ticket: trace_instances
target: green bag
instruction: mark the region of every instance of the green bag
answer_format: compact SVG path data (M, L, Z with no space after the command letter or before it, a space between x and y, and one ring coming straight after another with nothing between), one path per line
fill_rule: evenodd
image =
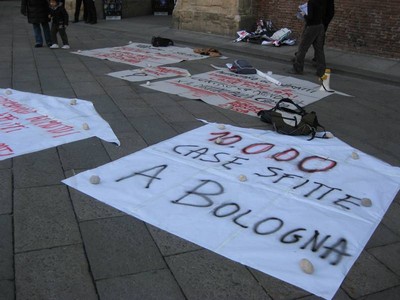
M260 117L261 121L272 124L276 132L288 135L311 135L311 139L315 138L314 137L320 126L325 131L324 127L319 124L316 113L314 111L310 112L306 112L306 110L288 98L284 98L279 101L273 109L259 111L257 115Z

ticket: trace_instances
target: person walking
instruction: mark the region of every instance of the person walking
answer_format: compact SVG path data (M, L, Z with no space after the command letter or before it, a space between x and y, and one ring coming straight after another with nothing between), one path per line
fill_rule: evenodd
M300 43L293 62L293 73L298 74L303 74L305 56L312 44L315 50L316 65L317 71L316 73L318 77L322 77L324 75L326 66L324 50L324 44L325 34L323 22L323 17L326 11L327 4L327 0L309 0L307 3L307 14L304 14L304 18L306 23L302 34Z
M35 39L35 47L37 48L43 46L43 41L42 28L44 36L46 42L49 47L52 45L51 38L49 23L49 9L47 0L21 0L21 13L25 16L27 16L28 23L32 23L33 27Z
M50 14L52 22L51 27L51 34L52 42L51 49L58 49L59 47L57 39L57 33L59 33L63 43L62 49L70 49L66 32L66 29L68 25L69 17L67 12L64 6L64 3L59 0L50 0L49 9L50 7Z
M325 12L322 19L322 22L324 26L325 35L324 40L324 44L325 46L326 34L327 30L330 23L334 16L335 12L334 0L327 0L327 4ZM315 48L314 51L314 56L312 60L314 62L316 62L315 52Z

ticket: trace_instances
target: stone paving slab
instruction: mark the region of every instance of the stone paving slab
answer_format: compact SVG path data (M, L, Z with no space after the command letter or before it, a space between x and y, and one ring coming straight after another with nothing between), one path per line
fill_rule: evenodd
M112 300L116 299L121 300L161 300L159 299L168 300L180 300L186 299L182 293L178 285L169 270L158 270L156 271L146 272L138 274L102 280L96 282L100 299L105 300Z
M118 217L88 221L80 223L81 230L87 255L93 275L96 280L134 274L138 273L166 268L166 265L157 247L143 222L129 216Z
M81 238L70 200L67 191L67 187L63 185L54 185L56 186L34 188L20 189L15 190L14 194L14 245L16 253L21 252L67 245L81 243Z
M93 198L74 189L68 188L70 193L70 197L71 197L76 215L79 222L97 219L109 218L111 217L122 216L126 214Z
M64 179L63 171L59 159L57 151L54 147L50 149L41 151L26 155L18 156L13 159L14 165L13 164L14 180L14 188L23 188L39 186L55 185L60 183L60 181Z
M82 244L67 246L22 253L15 255L16 299L22 299L37 300L50 299L65 300L78 299L93 300L98 299L96 292L82 246Z
M163 256L169 256L187 252L203 249L201 247L195 244L185 240L175 235L169 233L165 231L151 225L147 224L147 226L159 249Z
M11 214L12 212L12 175L11 170L7 169L1 169L1 166L0 168L0 215L5 214Z
M233 262L207 250L198 250L200 251L189 252L179 255L166 257L167 263L173 274L179 283L184 293L188 299L198 300L215 299L260 299L271 299L247 269L243 266Z
M89 169L94 168L107 163L111 160L110 159L100 141L96 136L91 138L87 139L62 145L58 147L61 162L64 170L79 169Z
M378 247L368 250L368 252L372 254L381 262L388 267L388 268L399 276L400 276L400 261L393 258L396 257L400 252L400 242L396 242L398 243L388 244L384 246Z
M364 250L351 269L347 276L343 282L342 287L351 297L356 299L363 296L387 289L393 288L400 285L400 279L396 275L369 253Z
M14 286L14 281L8 280L0 280L0 300L13 300L15 299Z
M13 252L12 229L12 219L11 215L0 215L0 281L8 279L14 279L13 258Z

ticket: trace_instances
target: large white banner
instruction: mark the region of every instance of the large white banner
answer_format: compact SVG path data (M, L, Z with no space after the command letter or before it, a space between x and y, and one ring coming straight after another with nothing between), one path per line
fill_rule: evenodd
M385 213L400 187L400 170L357 150L335 138L308 141L306 137L283 136L271 131L239 128L227 125L208 124L199 128L172 138L100 167L79 174L62 182L107 204L160 228L222 255L288 282L327 299L332 298L349 270L361 252Z
M301 80L291 77L279 75L274 75L274 78L281 82L281 85L277 85L258 75L240 75L230 71L218 70L186 77L155 82L150 85L141 85L148 88L180 96L191 99L200 99L209 104L246 114L256 116L258 111L265 109L271 109L280 100L284 98L289 98L301 106L308 105L325 97L331 95L331 93L320 90L320 85L307 81Z
M97 113L92 103L88 101L77 99L69 99L24 92L10 89L0 89L0 160L2 160L20 155L45 149L63 144L96 136L106 141L115 143L119 145L120 143L107 122L102 119Z
M168 64L172 64L187 60L194 60L207 58L209 56L194 53L192 48L184 47L171 46L165 47L154 47L149 44L137 43L132 43L125 46L87 50L72 52L81 55L123 63L141 67L153 67Z

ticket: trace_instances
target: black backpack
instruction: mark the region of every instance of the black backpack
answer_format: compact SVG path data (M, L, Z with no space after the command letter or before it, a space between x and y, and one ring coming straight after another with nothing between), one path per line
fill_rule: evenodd
M157 47L162 47L173 46L174 44L172 40L171 39L153 36L151 42L152 46Z
M261 121L272 124L276 132L288 135L311 135L312 140L320 127L325 133L325 130L323 126L319 124L316 113L314 111L308 112L303 108L295 103L290 98L284 98L277 103L275 107L269 110L262 110L257 113L261 120Z

